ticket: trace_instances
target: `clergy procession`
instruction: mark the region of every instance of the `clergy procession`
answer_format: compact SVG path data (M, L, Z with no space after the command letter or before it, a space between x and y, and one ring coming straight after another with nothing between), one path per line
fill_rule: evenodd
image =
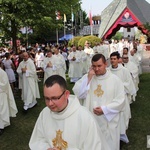
M40 98L43 94L46 106L40 113L29 141L29 147L33 150L58 150L62 149L79 150L117 150L121 149L121 141L125 143L129 143L130 139L128 138L127 131L129 127L129 123L132 118L131 107L132 103L136 102L136 98L139 87L139 76L142 72L141 66L144 49L138 40L130 42L123 39L119 41L112 40L110 41L103 41L95 44L93 48L90 47L90 42L86 40L84 47L72 45L71 47L64 45L51 45L48 47L42 47L38 44L29 49L20 49L19 55L16 55L11 49L1 48L0 73L1 78L0 79L0 134L1 138L5 132L5 127L11 125L11 117L16 117L18 113L29 114L31 109L36 109ZM20 100L22 100L22 108L19 113L17 107L15 100L17 92L20 92ZM71 84L73 93L71 94L66 84ZM43 88L43 93L40 93L39 88Z
M42 0L38 1L30 0L4 0L0 2L0 107L0 150L106 150L143 150L150 147L150 121L149 117L150 95L150 16L150 0L108 0L104 1L100 0L67 0Z

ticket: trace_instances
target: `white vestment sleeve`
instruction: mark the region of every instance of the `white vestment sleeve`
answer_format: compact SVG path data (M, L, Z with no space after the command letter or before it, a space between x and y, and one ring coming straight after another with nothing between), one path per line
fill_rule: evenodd
M52 65L52 69L53 71L57 70L57 67L54 65ZM47 68L47 65L44 65L43 69L44 69L45 72Z
M47 67L46 63L45 65L44 63L43 70L45 71Z
M82 58L83 61L87 60L87 56L85 56L83 57Z
M73 90L75 94L75 96L76 94L79 99L86 99L87 93L90 87L90 84L87 85L88 81L88 78L87 77L85 78L80 82L80 80L76 82L75 87L74 85Z
M26 73L26 77L30 76L29 75L29 71L27 69L25 75Z
M101 110L102 109L105 116L108 121L111 121L119 112L119 111L112 109L108 108L105 106L101 106Z
M80 59L77 58L75 61L76 62L80 62Z
M42 122L41 113L35 125L31 138L29 144L30 149L33 150L48 150L46 149L51 148L47 141L46 142L46 137L45 139L44 134Z
M57 68L54 64L52 67L53 72L54 71L58 69Z

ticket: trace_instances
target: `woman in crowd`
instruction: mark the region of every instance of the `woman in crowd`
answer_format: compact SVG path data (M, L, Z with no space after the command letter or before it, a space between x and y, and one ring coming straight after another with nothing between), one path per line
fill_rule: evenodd
M7 53L5 54L5 58L2 63L3 63L4 70L6 71L9 81L9 82L11 86L12 90L14 90L14 83L16 80L14 72L15 67L11 59L10 60L10 55L11 54Z

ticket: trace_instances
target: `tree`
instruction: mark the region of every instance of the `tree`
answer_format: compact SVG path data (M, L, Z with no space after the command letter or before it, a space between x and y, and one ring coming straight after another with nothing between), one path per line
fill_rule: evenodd
M150 40L150 23L148 22L146 22L146 23L139 26L138 25L138 29L142 31L142 33L146 35L147 37L147 41L149 44Z
M118 40L122 39L123 35L121 34L123 33L117 32L116 33L112 38L112 39L117 40Z
M39 20L43 15L47 15L46 14L45 12L47 8L43 7L47 4L46 1L38 1L34 2L26 0L25 1L17 0L9 0L5 1L5 0L0 2L0 8L2 17L3 15L3 19L1 22L1 29L4 33L6 39L8 40L12 39L13 46L13 50L17 52L17 46L16 42L17 38L17 34L18 34L21 27L33 25L35 20ZM42 12L44 13L41 13Z
M147 36L150 37L150 23L146 22L148 23L144 24L144 28L148 31L145 32L147 32Z
M37 1L29 0L23 0L25 1L19 0L0 0L0 5L1 17L3 17L4 18L0 20L1 22L0 31L4 31L3 32L5 39L9 40L12 39L13 46L13 50L17 52L17 46L16 41L18 37L19 31L21 27L31 27L35 32L37 31L41 31L42 33L42 30L47 28L48 27L51 29L61 26L62 22L60 24L59 20L56 26L56 18L55 11L58 10L58 11L62 10L61 13L69 13L70 7L72 5L78 4L81 0L71 0L73 1L67 0L53 0L49 1L45 0L35 0Z

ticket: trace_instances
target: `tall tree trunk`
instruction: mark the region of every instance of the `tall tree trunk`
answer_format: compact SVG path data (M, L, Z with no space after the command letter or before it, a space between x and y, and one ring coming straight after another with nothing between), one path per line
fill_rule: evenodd
M12 39L12 47L13 51L17 54L18 53L17 48L17 29L15 24L15 20L12 20L11 23Z

